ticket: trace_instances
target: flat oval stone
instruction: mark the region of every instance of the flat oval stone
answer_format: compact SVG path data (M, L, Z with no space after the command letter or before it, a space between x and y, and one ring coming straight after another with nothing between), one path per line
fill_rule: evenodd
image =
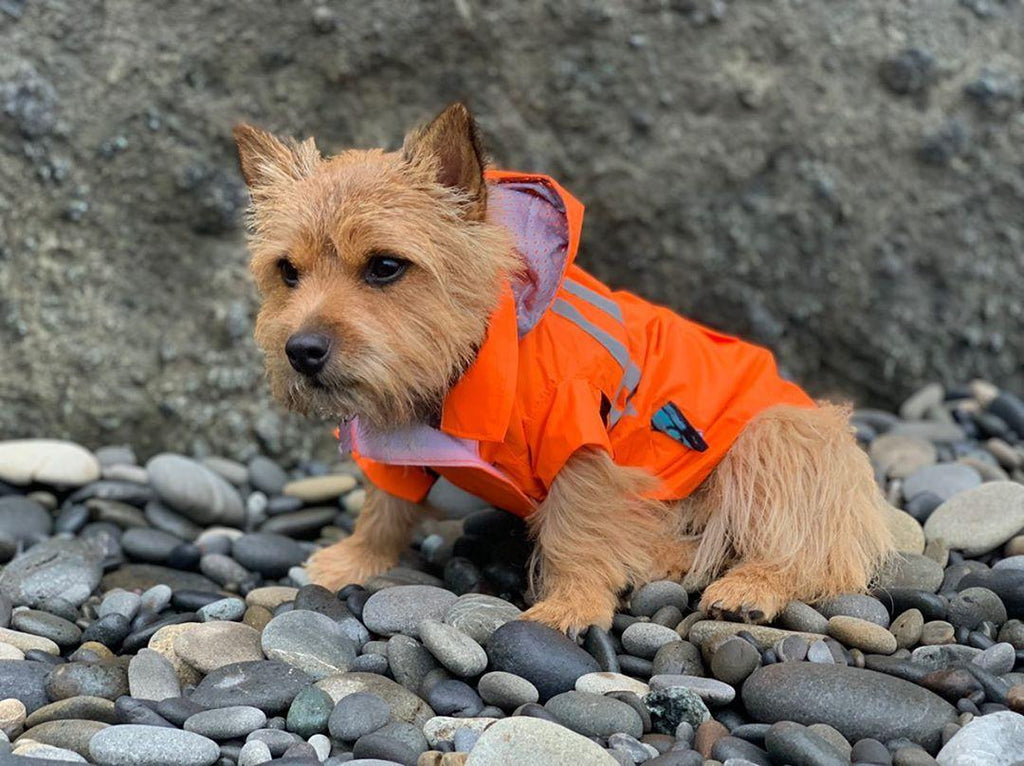
M459 718L447 716L436 716L428 721L423 727L423 732L430 746L436 748L445 742L452 745L460 734L472 733L478 736L482 731L499 719L488 717Z
M643 724L639 715L631 706L614 698L592 693L576 691L569 691L554 696L545 704L545 708L567 727L585 736L596 737L606 737L619 732L635 737L640 737L643 733Z
M483 731L469 754L465 766L489 766L506 763L539 764L573 764L577 766L618 766L619 762L594 741L552 722L529 716L516 716L497 721Z
M78 719L99 721L112 724L117 722L113 701L101 698L89 696L82 696L61 700L42 706L29 715L24 723L27 729L52 720L65 719Z
M561 692L574 690L576 681L585 674L600 671L597 663L592 657L564 635L548 627L537 623L519 620L507 623L494 631L487 644L486 649L492 669L506 671L527 679L537 688L542 702Z
M759 668L745 682L742 691L743 705L755 720L771 723L786 720L807 724L829 723L851 741L872 737L885 741L904 737L934 751L939 745L943 726L956 720L956 709L936 695L908 681L873 671L843 666L806 663L782 663Z
M209 673L225 665L258 661L264 658L260 633L246 624L231 622L209 622L195 624L177 634L173 641L173 648L176 655L202 673Z
M90 542L76 539L53 538L38 544L6 565L0 575L0 592L9 597L15 605L28 605L33 606L50 597L59 596L77 606L84 602L101 581L103 552Z
M878 588L886 589L908 588L936 592L942 584L944 573L943 567L933 560L923 555L901 552L894 556L890 562L883 568L878 577Z
M310 686L299 692L291 704L288 711L286 728L305 738L327 730L329 717L335 706L333 701L327 693L314 686Z
M630 597L630 611L633 615L650 617L665 606L675 606L681 611L685 611L688 606L689 599L686 589L679 583L667 580L649 582L644 585Z
M357 654L356 644L339 624L325 615L308 610L294 610L275 617L264 628L261 637L262 650L268 659L280 660L301 669L315 680L346 671Z
M482 645L486 644L492 633L498 628L508 622L518 619L522 611L513 604L493 596L473 593L461 596L449 607L444 616L444 622L460 630Z
M328 721L328 727L332 737L344 741L354 741L383 727L391 719L391 706L377 695L363 692L358 692L343 697L336 705Z
M577 679L575 686L576 691L586 692L596 694L604 694L608 692L617 691L631 692L638 696L642 696L650 691L650 686L646 683L620 673L606 672L595 672L586 674Z
M265 726L267 719L266 713L252 706L232 706L198 712L186 719L183 725L184 729L218 741L244 737L252 732Z
M125 553L133 560L148 563L166 563L170 556L172 551L183 542L182 538L168 532L150 528L133 528L127 530L121 538L121 546Z
M679 634L672 628L648 622L636 622L626 628L623 632L621 638L624 649L631 654L646 659L652 659L664 645L681 640Z
M934 464L937 458L936 447L928 441L917 436L898 433L894 431L878 436L871 444L869 452L872 461L880 470L891 478L902 478L926 466Z
M357 482L353 476L345 474L331 474L327 475L310 477L289 482L282 488L282 494L289 497L295 497L308 504L315 504L335 500L344 494L356 488Z
M12 627L21 631L46 638L52 641L62 648L76 646L81 642L82 632L73 622L50 613L31 609L25 609L14 612L12 619Z
M438 587L426 585L405 585L386 588L373 594L363 607L362 620L366 627L375 633L387 636L399 633L419 638L419 624L424 620L443 620L450 607L457 601L457 595Z
M157 701L181 696L180 680L172 663L161 654L151 649L142 649L130 660L128 668L128 680L130 693L133 698Z
M268 578L280 578L285 576L290 568L302 564L308 556L306 549L293 539L277 534L266 532L244 534L233 541L231 556L243 566Z
M47 694L51 700L65 699L78 696L94 696L114 700L129 693L127 670L123 665L110 661L105 662L71 662L56 666L51 671L46 682Z
M0 440L0 480L17 485L26 485L34 482L59 487L78 487L100 479L101 472L100 463L93 453L77 444L67 441L44 439Z
M865 652L889 655L897 650L897 642L895 636L886 629L872 622L844 615L835 615L829 621L829 634L834 638L847 646L858 648Z
M95 734L89 744L91 759L100 766L157 766L171 762L176 766L210 766L220 758L220 748L214 741L194 733L170 728L140 725L120 725L107 728ZM171 760L167 754L174 754Z
M962 551L966 557L975 557L992 550L1006 542L1024 528L1024 485L1010 481L993 481L955 495L937 508L929 517L924 526L925 535L928 540L942 539L953 549Z
M535 686L527 680L513 674L502 671L492 671L481 676L477 688L479 694L487 704L496 706L507 711L513 710L521 705L539 701L539 693Z
M191 695L191 700L208 708L229 707L239 705L246 705L258 708L268 715L277 715L286 711L298 693L312 683L312 679L299 669L278 661L265 660L230 664L218 668L206 676Z
M655 675L650 680L650 688L655 691L679 687L685 688L698 694L704 702L717 705L726 705L736 697L736 691L731 685L714 679L685 675Z
M418 628L423 644L439 662L459 677L469 677L478 675L486 669L488 661L487 654L479 644L466 634L454 627L435 620L423 620Z
M958 463L941 463L922 468L907 476L903 482L903 493L906 498L912 498L922 492L930 492L944 501L961 492L975 488L983 482L980 474L972 467Z
M884 628L889 628L890 617L886 607L877 599L867 595L859 594L844 594L816 604L817 609L826 619L838 615L844 615L870 621Z
M236 489L218 474L194 460L173 453L162 453L150 459L146 466L152 487L161 501L174 510L201 524L222 524L239 527L244 523L244 508L242 500Z
M43 723L28 729L19 737L19 741L31 740L77 753L85 757L89 757L89 742L94 735L110 725L106 723L79 719L62 719Z
M288 478L286 472L275 462L263 456L256 456L248 462L248 481L253 487L269 496L279 495L287 482Z
M370 673L348 672L329 677L317 683L317 687L329 694L336 703L349 694L364 692L377 695L391 706L392 719L408 722L420 727L436 713L419 697L385 676Z

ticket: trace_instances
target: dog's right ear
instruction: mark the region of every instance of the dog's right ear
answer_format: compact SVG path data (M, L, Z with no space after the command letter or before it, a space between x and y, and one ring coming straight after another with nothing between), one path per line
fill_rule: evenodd
M238 149L240 168L245 181L250 188L263 187L281 181L299 179L308 176L319 159L320 155L312 138L298 144L291 140L283 141L270 133L242 122L235 126L232 132Z

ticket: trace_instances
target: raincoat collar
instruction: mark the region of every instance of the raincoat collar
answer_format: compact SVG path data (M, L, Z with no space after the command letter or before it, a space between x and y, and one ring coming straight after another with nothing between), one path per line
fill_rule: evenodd
M442 411L441 430L453 436L480 441L499 442L504 440L513 407L517 383L519 339L533 328L553 302L566 271L577 253L584 206L549 176L508 171L487 171L485 178L489 184L488 214L491 221L503 225L510 231L525 268L521 276L504 289L499 305L491 317L486 337L475 360L446 397Z

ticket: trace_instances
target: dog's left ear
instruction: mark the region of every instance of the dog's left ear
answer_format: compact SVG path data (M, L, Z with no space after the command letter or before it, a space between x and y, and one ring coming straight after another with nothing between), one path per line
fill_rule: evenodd
M290 139L283 140L266 131L244 123L234 126L233 134L238 150L240 168L247 185L254 189L271 185L282 180L299 179L309 175L321 157L312 138L300 143Z
M486 162L475 121L465 103L457 102L450 105L426 126L410 133L403 143L403 156L407 161L432 168L436 175L436 181L444 186L458 190L465 195L469 203L466 214L471 219L482 219L486 208L486 188L483 173Z

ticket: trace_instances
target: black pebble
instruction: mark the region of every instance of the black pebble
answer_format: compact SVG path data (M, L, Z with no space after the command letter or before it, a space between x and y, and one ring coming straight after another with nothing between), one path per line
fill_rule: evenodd
M466 683L456 680L442 680L432 686L426 696L427 703L439 716L471 717L477 715L483 707L483 701L474 689Z
M198 547L192 543L184 542L171 550L166 561L167 565L172 568L184 571L194 571L198 569L202 554Z
M347 597L346 604L348 608L358 619L362 619L363 608L366 602L369 598L371 594L364 590L357 590Z
M605 630L597 626L590 626L584 640L583 647L598 663L602 671L620 673L620 666L617 656L617 647L611 635Z
M169 728L176 728L175 724L169 721L155 711L147 701L138 700L129 696L121 696L115 702L115 715L119 723L128 724L148 725Z
M551 714L548 710L538 703L532 702L520 706L511 714L514 716L523 716L534 717L560 724L557 718Z
M82 642L95 641L111 649L117 649L130 633L130 622L120 613L111 613L95 621L86 628L82 635Z
M207 708L185 697L178 697L176 698L169 698L157 702L155 706L156 712L176 726L180 727L183 726L185 720L196 713L206 710Z
M171 599L171 606L177 610L190 611L196 611L204 606L224 598L223 594L215 592L211 592L183 589L173 591Z
M471 560L461 557L451 557L444 568L444 581L447 588L458 595L462 595L473 591L479 585L481 578L481 573L478 567Z

